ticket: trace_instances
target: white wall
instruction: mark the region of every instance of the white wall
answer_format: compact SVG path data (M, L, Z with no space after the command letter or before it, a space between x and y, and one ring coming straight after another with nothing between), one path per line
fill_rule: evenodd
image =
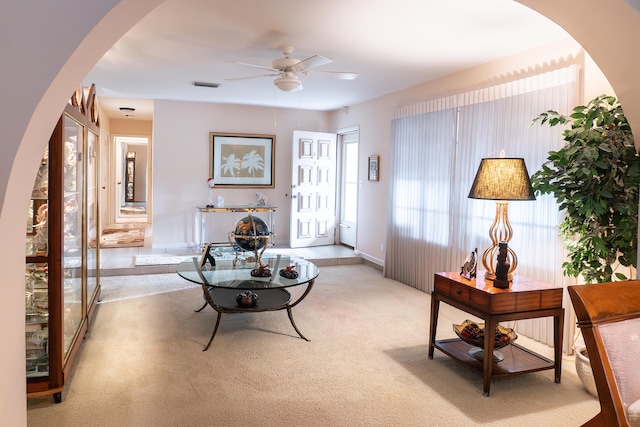
M272 134L276 135L276 171L275 188L263 190L271 204L277 206L276 221L277 244L286 245L289 241L291 138L294 129L330 132L353 126L360 126L359 180L362 184L359 193L358 233L356 249L364 258L381 265L384 264L388 210L391 142L391 118L394 109L400 106L459 93L479 87L484 87L517 77L524 77L559 65L580 64L585 81L584 101L603 93L615 94L597 66L575 41L567 40L467 70L350 107L346 115L342 109L329 113L280 109L274 114L274 108L168 101L156 101L154 118L153 181L153 247L174 247L195 246L199 240L199 228L195 207L206 204L208 197L207 180L209 164L209 131ZM216 189L213 194L223 196L227 205L255 203L255 189ZM219 225L216 229L206 231L209 238L224 238L239 217L227 218L218 217ZM367 162L370 155L380 155L380 182L367 181Z
M153 172L153 232L152 243L154 247L172 247L193 246L197 243L196 208L207 204L209 191L207 180L209 176L209 132L243 133L275 135L275 187L268 189L250 189L214 188L214 196L222 195L226 205L240 205L256 203L256 192L261 191L267 196L269 204L278 207L275 216L276 244L288 244L289 234L292 135L294 129L322 132L330 132L329 113L325 112L218 104L168 101L155 101L154 113ZM235 221L220 214L208 214L218 216L219 225L208 237L225 236L235 225Z

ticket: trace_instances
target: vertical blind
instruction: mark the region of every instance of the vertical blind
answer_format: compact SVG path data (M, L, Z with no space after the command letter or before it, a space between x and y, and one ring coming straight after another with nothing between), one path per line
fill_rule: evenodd
M392 120L391 180L388 229L384 275L427 292L433 291L433 273L441 271L458 271L467 254L476 248L480 254L490 245L489 228L495 215L495 202L490 200L467 199L479 162L485 157L499 157L500 150L505 150L506 157L523 157L530 176L541 167L550 151L559 149L563 144L561 127L531 125L531 121L541 113L550 109L568 115L578 100L578 66L567 67L487 88L397 109ZM510 245L518 255L518 274L549 283L565 285L561 267L565 254L557 227L562 217L552 196L538 196L536 201L515 201L509 203L509 218L514 231ZM519 321L518 332L544 342L553 341L552 319Z

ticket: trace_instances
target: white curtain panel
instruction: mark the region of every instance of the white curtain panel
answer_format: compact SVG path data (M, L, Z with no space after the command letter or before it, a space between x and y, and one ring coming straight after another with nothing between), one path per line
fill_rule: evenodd
M507 157L523 157L530 176L541 167L550 151L559 149L563 144L561 127L531 125L531 121L547 109L569 114L578 101L578 66L571 66L488 88L397 109L392 122L392 163L391 198L384 275L427 292L433 291L433 273L443 271L458 271L468 253L477 248L480 255L490 245L489 228L495 216L496 202L489 200L475 200L467 197L481 159L487 157L499 157L502 149ZM543 196L534 201L515 201L509 203L509 217L513 230L513 237L509 244L518 256L518 274L549 283L567 286L561 270L566 256L556 227L563 218L552 196ZM546 343L553 343L552 319L518 321L517 331ZM565 307L571 302L566 297Z

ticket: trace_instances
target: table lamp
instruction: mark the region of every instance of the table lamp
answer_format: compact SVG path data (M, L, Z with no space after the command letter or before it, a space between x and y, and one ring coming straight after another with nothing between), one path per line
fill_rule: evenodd
M507 259L510 265L508 271L508 280L511 281L518 264L517 256L511 247L507 247L512 235L512 228L508 219L508 201L517 200L535 200L535 197L525 163L523 158L483 158L480 164L468 197L476 199L496 200L496 216L490 228L489 233L492 243L483 253L482 262L485 269L485 279L496 280L496 274L494 265L500 245L507 248Z

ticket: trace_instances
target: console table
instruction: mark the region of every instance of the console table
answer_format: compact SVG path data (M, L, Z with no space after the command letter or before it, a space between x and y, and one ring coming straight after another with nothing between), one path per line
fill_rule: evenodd
M206 225L208 214L217 213L255 213L260 212L269 214L269 219L268 224L271 237L271 245L275 244L274 239L274 223L273 216L276 210L275 206L242 205L241 205L232 205L223 207L207 206L197 207L200 217L200 247L203 248L207 243L205 236L206 232ZM227 240L213 243L229 245ZM235 224L231 224L228 231L232 231Z
M561 383L562 342L564 313L562 306L563 288L516 275L507 289L494 288L492 281L484 280L484 271L478 271L477 279L467 280L458 273L445 272L435 273L431 304L431 320L429 350L429 358L433 360L433 355L436 348L459 362L480 372L483 376L483 394L489 397L491 378L502 377L551 369L555 369L555 383ZM499 322L546 317L554 317L554 362L517 344L513 343L503 349L505 359L496 363L493 359L494 339L484 339L484 360L478 360L468 353L474 347L458 338L452 339L436 340L436 335L439 307L441 301L484 320L485 324L485 331L494 331ZM493 338L493 333L485 335Z

